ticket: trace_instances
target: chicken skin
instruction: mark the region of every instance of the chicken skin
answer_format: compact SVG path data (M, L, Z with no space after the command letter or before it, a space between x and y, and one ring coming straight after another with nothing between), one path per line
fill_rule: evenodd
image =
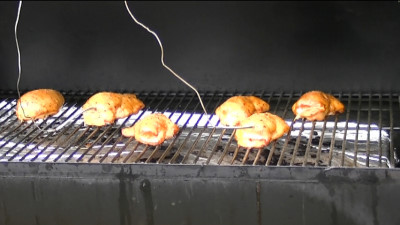
M65 101L63 95L59 92L55 90L49 89L39 89L33 90L28 92L21 96L21 97L17 102L16 110L16 114L17 118L21 121L25 121L39 119L44 119L51 115L57 114L63 105Z
M86 102L82 107L83 111L84 109L83 115L84 121L86 125L97 126L102 126L113 123L117 119L124 118L130 115L138 113L144 107L144 103L140 100L136 98L136 95L132 94L122 94L110 92L99 92L89 98Z
M324 120L327 116L332 115L339 113L343 113L345 108L344 106L338 99L331 95L320 91L310 91L301 96L299 100L292 106L292 112L296 115L295 120L300 118L304 118L310 121L320 120Z
M257 97L253 96L233 96L227 100L216 109L216 114L219 118L221 124L229 126L234 126L239 125L240 121L250 116L255 113L259 113L268 111L270 107L268 103L261 99Z
M175 124L167 117L164 114L157 113L151 114L146 116L137 122L131 127L123 128L122 131L122 135L128 137L135 137L136 140L141 143L155 146L161 144L167 139L174 137L179 131L179 127Z
M276 140L281 137L289 131L289 127L283 119L276 115L266 112L264 113L256 113L247 118L240 122L240 126L252 126L252 128L240 129L236 130L235 137L239 146L250 148L261 148L266 146L272 141Z

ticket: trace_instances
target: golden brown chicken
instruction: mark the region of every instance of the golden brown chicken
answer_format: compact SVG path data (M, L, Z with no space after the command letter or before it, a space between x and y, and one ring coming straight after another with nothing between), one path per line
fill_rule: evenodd
M324 120L328 115L334 115L338 113L343 113L345 108L343 104L340 101L330 94L325 93L320 91L310 91L301 96L299 100L292 106L292 112L296 115L295 119L304 118L310 121L320 120Z
M122 99L121 106L117 108L116 114L116 118L124 118L132 114L135 114L144 108L144 103L135 96L137 95L131 94L122 94Z
M28 92L21 96L17 103L16 112L17 118L21 121L33 120L38 119L44 119L51 115L57 114L63 105L65 101L63 95L59 92L55 90L49 89L39 89L33 90Z
M261 148L266 146L272 141L276 140L281 137L289 131L289 127L283 119L276 115L266 112L264 113L256 113L245 119L240 122L240 126L252 126L253 128L240 129L236 130L235 137L237 141L239 146L250 148Z
M82 107L83 111L84 109L83 115L84 121L86 125L98 126L102 126L113 123L117 119L124 118L130 115L138 113L144 107L144 103L140 100L133 94L122 94L110 92L99 92L89 98L86 102Z
M179 127L175 124L167 117L164 114L157 113L151 114L146 116L137 122L131 127L123 128L122 131L122 135L128 137L134 137L138 142L146 144L155 146L160 144L164 142L164 140L169 139L175 136L179 132Z
M263 100L257 97L253 96L233 96L227 100L216 109L216 114L219 118L221 124L229 126L235 126L239 124L241 120L246 118L255 113L265 112L269 110L269 104Z

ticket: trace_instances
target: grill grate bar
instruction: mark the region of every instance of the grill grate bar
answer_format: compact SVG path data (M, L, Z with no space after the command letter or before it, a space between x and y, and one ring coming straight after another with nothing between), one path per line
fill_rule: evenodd
M277 142L275 141L272 142L272 147L268 155L265 165L266 166L270 165L271 163L272 158L275 153L276 147ZM283 93L282 91L278 96L278 101L274 108L275 109L271 112L274 114L277 114L278 108L282 99ZM282 118L286 118L285 117L287 110L289 102L291 102L291 95L289 99L287 102L286 107L285 105L285 110L282 116ZM272 98L272 96L275 94L272 92L269 99L268 98L268 102L271 102Z
M97 143L111 130L112 126L108 125L107 127L95 140L76 160L76 162L81 162L86 155L95 145ZM66 160L66 162L70 160L75 153L84 145L82 144L78 146L80 147L76 149L73 154L70 155ZM92 134L94 135L93 132Z
M152 100L154 101L161 95L162 97L155 107L153 113L159 112L163 113L161 112L165 111L171 102L172 100L165 106L164 110L159 111L160 106L161 108L162 103L166 101L165 99L167 98L170 93L170 92L163 94L162 96L161 93L156 93L156 97ZM126 163L133 155L136 151L140 144L140 143L137 142L137 144L129 153L123 160L123 163ZM135 160L133 160L134 163L138 162L139 160L146 152L149 146L147 145L146 144L144 149ZM133 137L129 138L129 143L133 141ZM148 107L146 111L151 113L151 111ZM175 94L174 99L176 96Z
M125 143L122 147L117 153L111 161L113 163L120 157L122 153L127 147L134 139L133 137L130 137ZM124 159L124 162L126 162L136 150L139 144L138 142L135 147L131 150L130 154ZM110 151L113 150L117 143L119 143L119 141L117 142L115 142L113 146L110 150ZM100 162L103 162L105 158L104 156ZM122 135L119 139L120 140L124 139L123 138Z
M230 164L233 165L237 157L240 147L238 145L235 149L232 159Z
M210 141L216 129L217 128L212 128L212 129L209 135L206 140L200 148L198 152L198 153L193 161L193 164L196 164L198 161L200 157L205 149L205 148ZM205 129L204 127L200 133L199 137L201 137L201 136L206 128ZM208 121L207 124L208 126Z
M251 148L246 148L246 151L244 156L242 160L242 165L245 165L248 159L249 153L250 155Z
M120 126L111 133L108 137L101 145L98 149L98 150L93 153L88 160L88 162L92 162L95 158L102 150L113 138L114 136L118 134L120 129L125 125L128 120L129 120L130 116L126 118ZM106 135L108 130L111 130L112 126L108 126L107 130L103 132L103 134L97 138L93 144L84 152L80 158L78 158L77 162L83 161L83 159L84 155L88 154L89 150L93 148L97 142L98 142ZM117 141L116 143L118 143Z
M325 119L323 123L323 125L321 133L319 142L317 151L316 158L314 166L319 166L320 164L320 162L322 150L323 141L325 137L325 133L327 125L327 119Z
M290 164L292 167L294 164L294 162L296 158L296 155L298 151L300 142L302 136L301 136L304 130L304 127L305 121L306 120L302 119L302 124L300 129L299 134L296 139L296 141L293 152Z
M143 156L147 151L149 149L149 145L145 145L145 148L140 153L135 160L132 161L136 163L143 157ZM126 163L128 159L132 156L134 151L132 151L131 154L130 153L128 157L126 157L126 159L122 162ZM137 148L136 146L135 150L136 152L136 148ZM137 143L138 145L140 144L138 143Z
M106 145L110 143L110 142L115 136L119 134L121 129L122 129L132 116L132 115L124 119L122 123L110 134L105 133L98 138L88 149L88 150L84 152L83 156L87 154L88 154L90 149L95 147L95 144L107 135L109 136L105 139L105 140L99 147L89 158L87 161L88 162L92 162L102 151ZM118 142L115 142L113 146L104 156L105 157L101 157L99 161L102 162L108 155L115 147ZM146 101L148 99L148 95L145 95L144 99L142 100ZM78 162L83 161L83 157L81 157L77 160ZM112 128L112 126L109 126L109 128ZM140 93L143 95L143 92Z
M4 148L6 145L11 144L11 146L13 142L11 141L13 140L19 136L23 136L22 133L26 130L33 125L32 123L26 126L20 131L16 133L12 137L12 135L10 135L11 137L0 146L0 148ZM20 144L24 141L22 140L20 140L12 146L9 150L5 152L0 156L0 160L4 158ZM16 131L18 128L23 127L23 124L21 123L11 131ZM8 137L9 135L5 135L5 137ZM27 137L25 136L23 139L24 139ZM37 129L36 127L35 129ZM11 134L10 132L9 134Z
M223 129L218 139L218 140L212 149L211 153L210 154L208 158L207 156L207 159L206 164L208 165L210 163L211 159L214 155L219 145L220 144L224 134L225 134L226 130L227 129ZM215 130L215 129L216 128L212 129ZM210 136L211 138L211 135Z
M80 140L84 139L84 141L78 146L78 149L88 140L94 135L93 133L97 132L98 129L97 129L85 139L86 134L87 133L89 132L91 128L90 127L86 127L83 132L79 133L81 134L74 138L72 138L66 139L64 143L62 144L66 143L66 144L63 151L58 155L57 155L53 161L54 162L56 162L61 159L64 155L70 148L74 146L74 143L78 143ZM77 133L82 129L80 128L84 128L84 124L82 123L80 123L78 127L73 131L73 135ZM65 162L67 162L71 155L75 154L73 152L70 156L66 155L66 157L67 157Z
M57 115L33 123L19 122L15 115L16 98L0 99L0 161L30 162L101 163L147 163L224 165L303 166L326 167L338 166L351 167L396 167L397 155L396 136L400 122L398 116L400 109L400 100L398 94L372 93L339 93L335 95L346 105L346 113L335 116L331 116L323 121L312 122L303 120L293 121L293 114L289 112L294 103L303 93L265 92L228 93L214 92L201 93L208 111L213 113L207 115L201 112L195 97L192 92L142 92L137 95L147 106L137 114L117 121L113 124L99 128L84 126L80 105L91 92L69 92L66 96L66 104ZM270 103L271 108L270 112L284 118L290 127L289 133L265 147L250 149L239 147L235 139L235 129L218 129L219 120L215 115L215 110L225 99L237 95L253 95L263 99ZM134 138L122 137L121 128L134 124L144 116L156 112L163 113L179 126L180 130L175 137L157 146L150 146L137 142Z
M303 164L301 165L305 166L307 165L307 161L308 161L309 154L311 147L312 141L313 139L315 126L316 122L314 121L313 120L312 125L310 133L307 144L305 153L304 158Z
M59 140L76 122L79 117L78 117L65 129L61 130L61 132L51 141L41 150L30 160L32 162L39 158L39 156L47 150L51 145ZM78 108L76 108L72 114L67 118L67 121L74 117L73 116L78 110ZM51 155L56 151L58 147L57 147L52 151L53 152L47 155L49 156L44 158L42 162L45 162L47 158ZM29 154L25 154L23 157L23 158L27 158ZM44 139L43 141L45 141Z
M293 120L290 126L290 128L288 134L286 136L285 142L281 151L279 159L277 163L277 166L281 166L283 161L285 152L288 147L288 145L290 138L295 122L295 120ZM290 95L289 100L287 102L286 106L289 106L290 103L292 98L293 98L293 91ZM285 106L285 112L287 109L286 108Z
M178 138L178 136L176 136L173 140L172 142L164 152L161 156L157 162L157 163L161 163L169 153L173 147L174 147L176 142ZM188 103L182 111L184 112L182 113L181 113L175 122L176 123L178 123L182 118L184 114L188 112L188 108L191 103L195 97L193 94ZM184 123L180 132L182 132L182 129L186 128L187 124L189 121L189 119L187 119ZM193 115L193 112L189 117L190 119ZM183 101L183 98L182 97L181 102ZM188 94L187 94L184 96L188 96ZM174 110L178 110L178 108L177 108Z
M334 151L336 135L332 135L331 140L331 142L329 152L328 166L332 166L333 153ZM335 134L337 129L338 116L335 116L335 120L333 130L333 134ZM357 130L358 132L358 129Z
M178 113L178 106L180 106L185 98L187 97L187 94L184 94L184 96L180 98L180 100L176 103L174 108L173 108L172 112L169 116L170 119L172 119L172 116L176 113ZM168 146L166 150L162 153L160 159L165 157L166 155L171 149L173 147L176 140L179 135L177 135ZM149 157L145 162L148 163L152 160L160 148L158 145L154 151L153 151ZM171 122L178 123L180 122L178 121L182 118L183 114L180 114L178 118L174 121ZM170 103L172 104L174 101L175 103L174 99L171 99ZM183 110L186 111L187 105L186 108ZM165 108L166 111L169 108Z
M5 132L7 133L3 136L1 137L4 139L9 136L13 134L14 131L18 130L18 128L22 126L22 123L20 123L19 127L15 127L15 128L11 130L8 128L12 127L12 125L18 122L18 119L16 118L12 118L13 116L11 113L6 119L4 122L5 123L9 120L11 120L11 122L6 125L0 132L1 133ZM0 148L4 147L5 146L0 146Z
M0 120L2 117L3 119L5 115L9 114L9 116L4 119L0 122L0 125L3 125L8 119L14 115L9 112L13 110L15 111L14 108L15 104L14 103L13 105L14 101L9 101L7 104L7 100L9 99L4 99L6 100L2 101L2 105L3 105L0 109L0 111L4 111L4 112L0 114ZM4 131L6 129L2 129L0 132L0 133Z
M39 133L38 133L33 137L26 143L25 143L23 147L15 153L14 154L12 157L10 157L8 161L12 161L15 158L27 147L37 139L44 133L46 132L47 128L49 128L54 124L56 123L57 119L58 119L68 111L69 110L64 110L58 118L50 122L50 124L49 124L42 129L41 127L41 129ZM22 161L26 156L27 155L34 151L35 147L28 151L28 153L21 157L20 161ZM32 133L33 135L38 128L39 127L34 127L36 128L30 132L26 137L29 137ZM39 126L43 124L46 124L46 120L44 120ZM9 149L12 150L13 150L13 148ZM17 145L16 143L15 148Z
M379 154L378 158L379 162L379 167L383 166L382 165L382 157L383 153L382 142L382 129L379 129L379 137L378 142ZM383 106L382 99L382 95L379 95L379 104L378 127L382 127L382 109L382 104Z
M390 148L389 146L390 152L390 164L392 165L394 164L394 160L392 160L392 158L394 155L394 150L393 141L392 137L394 136L394 131L393 129L394 125L393 110L392 101L392 96L390 95L389 113L390 129L390 138L391 136L390 143Z
M160 148L160 145L158 145L152 152L145 162L146 163L152 162L151 161L156 154ZM182 103L183 99L182 97L181 99L176 105L175 103L175 107L172 112L168 117L170 119L177 111L178 106ZM168 108L175 100L177 96L176 94L168 103L166 107L164 108L163 113L165 113L168 109ZM169 146L171 146L172 143L171 142ZM174 121L177 122L179 121Z
M74 119L72 123L67 126L67 128L63 129L57 137L44 148L42 152L51 146L52 144L56 143L59 139L63 137L63 135L67 133L70 129L73 129L73 127L81 117L81 114L77 114L79 115ZM68 139L72 137L73 134L77 131L76 129L74 133L73 131L68 137L64 139L64 142L62 142L59 144L55 145L55 148L47 155L42 159L42 162L46 162L49 158L53 156L53 155ZM37 159L41 153L39 153L31 160L33 161ZM73 112L75 113L79 110L77 109ZM73 118L72 114L70 118L69 116L69 119ZM74 113L73 115L75 115Z
M125 151L126 147L135 139L132 137L131 136L119 151L118 151L111 161L113 163L120 157L123 151ZM119 143L125 138L121 135L118 139L112 146L110 149L104 156L100 161L100 163L104 162L105 160L112 151L114 151L114 150L117 145L117 143ZM141 118L145 113L149 111L149 107L147 105L145 108L133 122L130 126L131 126L141 119ZM133 149L127 157L126 161L128 160L138 147L139 143L138 142L135 148L133 148ZM150 102L149 104L152 104L155 100L157 98L153 98ZM145 100L147 100L150 95L149 93L147 96L146 94ZM159 102L156 106L156 110L158 106L159 108L160 102Z
M257 150L257 154L254 161L253 162L253 166L256 165L257 165L257 163L259 160L261 156L261 154L263 150L262 148L258 148Z
M185 155L181 163L185 163L188 159L189 157L192 153L194 149L201 137L203 133L210 121L210 117L206 122L205 126L204 126L198 134L197 137ZM190 134L192 134L195 128L196 128L203 117L204 114L201 114L201 115L194 125L191 129L189 133ZM209 102L207 104L207 108L208 106L216 96L215 92L211 97ZM218 102L216 105L213 110L213 113L221 101L221 99L220 98ZM185 144L186 144L189 139L190 138L188 138L186 142L182 143ZM184 145L180 146L183 147L183 146ZM187 136L189 137L189 135Z
M231 144L236 132L236 130L233 130L232 134L230 136L226 145L222 154L217 163L218 165L222 165L221 164L223 160L226 156L228 152L229 148L231 145Z
M368 122L367 121L368 126L367 135L366 152L366 166L369 167L370 148L370 144L371 126L371 118L372 100L372 96L371 94L369 95L368 104Z
M265 165L266 166L272 165L271 164L272 158L275 153L277 143L278 142L274 141L272 142L272 146L267 158Z
M356 124L356 134L354 143L354 147L355 151L354 152L353 163L356 168L357 166L358 151L358 147L359 129L360 118L361 110L361 103L362 97L360 93L359 95L358 102L358 106Z
M179 95L178 93L171 98L167 104L160 112L165 114L166 112L169 108L172 103L174 103L175 107L172 107L172 110L168 117L172 120L172 116L177 112L178 107L182 102L187 95L188 94L183 94L185 95L181 96L179 101L176 101L176 97L180 96ZM153 149L147 159L143 159L145 163L149 163L153 161L153 158L155 158L154 161L158 160L155 157L159 151L161 147L160 144ZM137 161L142 160L142 158L148 150L149 149L154 148L150 146L145 146L145 147L142 151L137 157L134 161L135 162L139 162ZM173 145L174 141L172 141L169 145L169 146ZM181 117L180 117L178 117L176 121L177 123ZM159 102L161 103L166 100L163 100ZM167 147L167 149L169 148L171 147ZM132 154L129 155L132 156Z
M177 149L175 153L172 157L168 163L169 164L175 163L180 154L188 140L194 129L194 125L190 130L183 142ZM182 129L186 128L189 122L193 117L194 113L190 113L188 118L187 119L184 123L182 127ZM200 104L198 102L194 108L194 112L195 111L199 108ZM196 124L198 124L202 117L202 114L196 122ZM205 107L208 108L209 104L211 101L211 100L207 102ZM194 95L189 102L190 103L193 101ZM181 134L182 132L183 131L181 129ZM186 111L187 108L184 110Z
M64 141L60 142L62 143L56 145L56 146L47 156L42 159L42 162L46 162L61 146L62 148L62 145L70 139L78 130L80 126L74 130L71 134L67 136L68 137L64 139ZM70 124L72 125L68 126L72 129L72 128L74 124ZM60 134L59 138L63 137ZM75 123L77 119L81 117L79 116L80 117L76 118ZM67 131L66 129L63 131ZM58 138L57 139L58 141Z
M348 127L350 115L350 111L351 105L352 102L350 96L348 99L346 111L346 116L344 132L342 143L341 161L340 165L343 166L344 166L345 156L345 152L347 141L346 142L347 137ZM326 123L326 120L325 121Z
M219 125L218 124L218 122L212 129L209 134L206 140L203 144L198 151L198 153L194 159L193 162L195 165L203 154L203 152L206 148L213 136L216 130L215 126ZM199 134L198 138L202 137L202 135L211 121L212 116L211 114L205 125L201 130L199 133ZM222 98L219 98L213 110L214 113L216 109L222 102ZM218 144L221 139L220 139L217 142ZM216 95L214 92L214 96ZM195 145L191 146L194 147ZM216 148L216 147L217 146L213 147ZM221 138L221 135L220 136Z
M393 165L394 165L394 150L393 141L395 141L391 138L394 136L394 128L393 130L394 124L393 108L392 101L392 95L390 95L390 102L389 106L390 114L390 135L391 139L390 144L390 164ZM399 97L399 101L400 103L400 99Z
M65 162L69 162L82 147L93 137L94 137L97 132L100 132L100 128L98 126L91 134L87 136L87 137L84 141L79 144L78 145L78 140L80 140L80 138L78 139L77 140L75 144L77 144L77 146L73 152L65 159ZM76 161L78 162L83 156L84 158L85 152L86 152L90 150L90 145L89 147L86 151L81 154ZM107 129L102 133L105 134L105 132L111 128L111 126L109 125L107 125ZM82 134L82 137L85 133L90 131L90 128L86 128L88 129ZM101 139L102 135L100 135L98 139L97 138L95 142L95 143L97 142L100 137Z

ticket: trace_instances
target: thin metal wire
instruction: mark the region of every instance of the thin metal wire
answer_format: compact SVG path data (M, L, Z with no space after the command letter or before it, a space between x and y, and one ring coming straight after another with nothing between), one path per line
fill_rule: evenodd
M187 153L184 157L184 158L181 163L183 163L187 160L189 156L192 152L199 141L202 135L209 123L211 119L209 118L208 118L205 124L205 127L200 130L196 139L191 147ZM214 112L219 105L222 100L222 98L218 98L218 100L213 110ZM195 126L193 126L192 131L195 128L197 128L197 123L200 122L200 121L203 116L202 114L201 116L198 120ZM215 92L210 100L210 101L216 96ZM198 158L200 156L198 155L196 158ZM198 161L196 159L194 160Z
M16 44L17 52L18 75L16 87L18 96L18 101L21 101L19 105L25 118L27 118L33 121L34 122L34 118L27 116L24 109L21 99L20 86L21 75L22 71L21 62L21 54L19 44L18 37L17 33L20 16L22 5L22 0L20 0L18 6L17 15L15 24L14 29L14 35ZM34 123L34 125L38 129L42 131L44 131L39 126Z
M22 1L23 0L19 1L18 7L17 16L14 29L14 32L16 44L18 61L18 71L17 88L18 97L20 98L21 96L19 87L20 83L22 69L21 71L21 56L19 44L17 33L18 26L19 22L20 14L22 5ZM21 105L21 108L23 111L25 117L25 115L24 111Z
M164 49L161 41L157 34L149 28L142 23L137 20L129 8L127 1L124 1L126 8L131 17L137 24L141 26L153 35L156 39L160 47L161 53L161 62L163 66L186 85L192 89L196 94L199 99L201 105L206 115L207 113L207 112L200 95L196 88L189 83L180 76L164 63Z

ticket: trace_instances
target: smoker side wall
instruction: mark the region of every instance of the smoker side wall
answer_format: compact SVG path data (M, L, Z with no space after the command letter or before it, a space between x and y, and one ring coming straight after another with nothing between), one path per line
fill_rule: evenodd
M400 71L400 19L399 2L392 1L347 2L343 1L321 2L314 1L308 2L243 2L190 2L159 2L133 1L128 3L136 18L158 33L165 48L165 63L201 90L254 91L302 91L316 89L327 91L399 91ZM21 49L22 69L21 89L50 88L61 90L127 90L131 91L154 90L190 90L162 66L160 60L160 49L155 38L131 19L122 1L94 1L30 2L23 2L18 30L18 37ZM15 90L17 79L17 56L14 32L18 1L0 2L0 90Z
M396 194L400 186L400 170L334 169L326 170L317 168L235 167L149 165L97 165L0 163L0 224L8 225L17 224L83 224L87 225L96 224L319 224L399 224L400 220L396 205L400 199Z

